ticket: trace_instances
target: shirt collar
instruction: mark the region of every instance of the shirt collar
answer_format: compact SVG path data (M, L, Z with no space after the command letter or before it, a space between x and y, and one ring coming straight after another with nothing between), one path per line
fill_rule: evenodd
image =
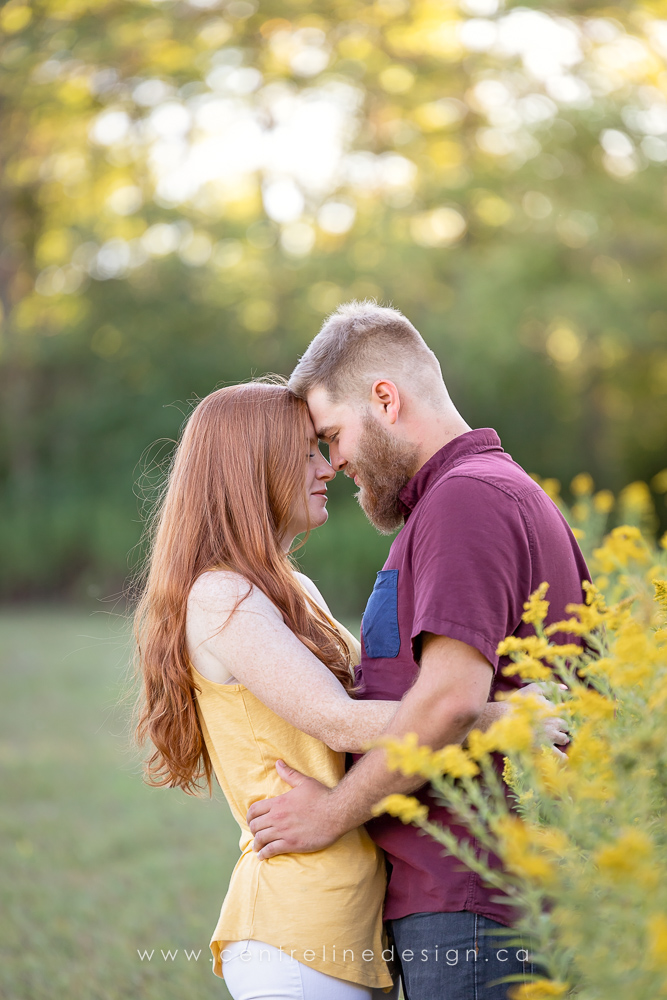
M469 431L457 436L445 445L426 462L402 489L399 495L399 508L406 519L432 484L444 474L469 456L490 451L504 452L499 437L493 428L482 428Z

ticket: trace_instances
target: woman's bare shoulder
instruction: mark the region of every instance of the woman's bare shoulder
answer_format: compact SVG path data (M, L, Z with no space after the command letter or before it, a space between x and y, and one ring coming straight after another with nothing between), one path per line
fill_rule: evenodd
M228 569L214 569L202 573L192 586L188 599L188 610L194 612L212 613L219 615L226 612L230 614L238 605L238 610L258 612L274 617L282 615L261 589L252 584L243 574Z
M317 587L311 579L303 573L295 571L294 575L299 581L304 588L316 602L322 608L330 615L332 615L323 596Z

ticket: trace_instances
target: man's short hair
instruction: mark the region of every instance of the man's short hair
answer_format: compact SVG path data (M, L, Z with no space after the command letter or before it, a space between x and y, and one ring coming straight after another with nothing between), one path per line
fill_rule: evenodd
M299 361L289 380L289 389L303 400L314 387L323 387L333 402L348 400L360 401L368 399L374 380L387 377L401 385L413 385L423 399L436 403L446 395L439 362L411 322L398 310L367 301L352 301L342 305L328 318Z

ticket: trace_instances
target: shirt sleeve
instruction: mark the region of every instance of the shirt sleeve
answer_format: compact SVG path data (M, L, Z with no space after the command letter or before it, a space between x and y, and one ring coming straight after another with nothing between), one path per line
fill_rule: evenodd
M421 633L425 631L454 638L478 649L496 671L499 659L496 653L497 644L517 629L523 613L523 604L530 594L531 568L530 543L527 529L517 501L502 490L485 481L466 476L448 478L432 490L416 513L418 518L413 537L414 616L411 635L415 659L419 658Z

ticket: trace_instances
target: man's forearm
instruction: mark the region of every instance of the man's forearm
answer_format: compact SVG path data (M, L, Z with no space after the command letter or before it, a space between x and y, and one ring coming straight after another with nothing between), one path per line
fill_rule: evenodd
M253 803L248 810L247 819L255 839L254 846L261 861L282 853L320 850L369 819L375 804L391 793L412 791L424 784L421 777L409 777L387 770L384 748L375 748L360 760L334 789L294 770L281 760L276 763L277 772L291 787L291 791L273 798ZM403 699L382 735L401 740L407 733L415 733L420 744L436 750L448 744L461 742L476 722L488 700L493 671L489 662L478 650L458 640L424 631L419 675L414 685Z
M478 729L485 733L490 728L492 724L505 715L510 709L506 702L487 702L482 712L476 722L474 728Z
M401 772L387 770L385 752L381 747L370 751L354 765L330 795L331 815L340 835L362 824L372 817L372 807L389 793L411 793L425 784L422 776L405 776ZM450 743L460 743L475 724L475 717L467 713L459 714L454 707L444 712L442 705L432 703L433 699L413 688L406 696L383 734L401 740L407 733L416 732L420 743L437 750Z

